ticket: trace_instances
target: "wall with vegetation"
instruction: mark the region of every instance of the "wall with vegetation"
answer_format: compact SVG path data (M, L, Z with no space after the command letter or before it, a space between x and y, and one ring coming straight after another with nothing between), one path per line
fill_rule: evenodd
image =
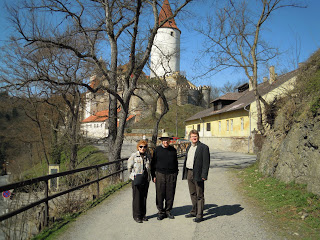
M275 113L276 117L273 125L266 135L263 145L258 157L259 161L259 169L263 174L275 177L285 182L295 182L301 184L306 184L309 191L314 193L320 195L320 113L320 50L314 54L300 70L295 88L290 95L283 99Z

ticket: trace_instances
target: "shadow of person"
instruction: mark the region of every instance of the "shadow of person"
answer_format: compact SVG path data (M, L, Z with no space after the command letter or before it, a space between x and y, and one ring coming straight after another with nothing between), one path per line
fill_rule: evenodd
M205 205L204 218L204 220L208 220L213 218L226 215L229 216L236 214L244 209L240 204L228 205L218 206L214 204L207 204L209 205Z
M192 207L191 205L186 205L184 206L176 207L171 210L173 211L171 211L173 215L178 216L185 215L189 213Z
M174 207L171 211L171 212L174 216L178 216L185 215L189 213L192 207L191 205L184 205L186 206ZM154 218L155 218L159 215L155 214L153 214L148 216L149 219Z
M240 204L219 206L215 204L205 204L204 211L204 216L203 221L211 219L220 216L228 215L228 216L236 214L244 209L245 208L242 208ZM192 207L191 205L184 205L186 206L174 207L171 212L174 216L179 216L189 214ZM153 214L151 215L147 215L149 219L158 217L157 216L157 214Z

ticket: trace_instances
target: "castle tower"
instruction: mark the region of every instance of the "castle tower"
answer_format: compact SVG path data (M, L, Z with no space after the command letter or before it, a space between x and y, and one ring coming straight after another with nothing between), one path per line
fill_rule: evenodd
M161 77L165 75L170 75L175 72L180 72L180 36L181 32L178 28L175 22L174 18L172 18L159 28L157 33L155 37L151 52L151 68L150 77ZM168 0L164 0L159 16L159 24L167 18L173 16L172 11Z
M179 86L178 89L177 104L179 106L180 106L184 105L188 103L188 92L186 88L187 87Z
M211 107L210 106L210 96L211 88L208 86L203 86L201 87L202 99L202 107L207 108Z

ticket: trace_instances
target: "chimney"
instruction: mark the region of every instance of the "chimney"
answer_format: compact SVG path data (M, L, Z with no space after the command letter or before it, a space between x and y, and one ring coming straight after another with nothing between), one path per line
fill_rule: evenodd
M275 82L275 76L276 78L275 73L275 67L274 66L270 66L269 71L269 83L272 84Z

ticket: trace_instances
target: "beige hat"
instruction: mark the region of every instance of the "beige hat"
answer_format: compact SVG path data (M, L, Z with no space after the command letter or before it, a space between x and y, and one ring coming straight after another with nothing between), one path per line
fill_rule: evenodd
M166 132L165 131L159 139L159 140L163 140L161 139L167 138L172 139L172 137L169 137L168 133Z

